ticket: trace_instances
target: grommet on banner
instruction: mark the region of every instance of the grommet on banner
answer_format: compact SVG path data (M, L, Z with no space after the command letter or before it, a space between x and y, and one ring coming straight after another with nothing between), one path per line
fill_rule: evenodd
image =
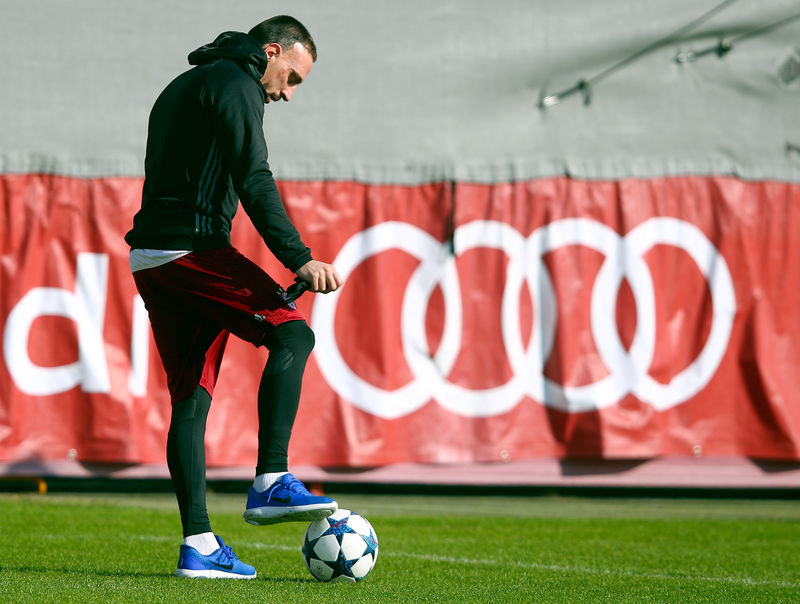
M679 64L696 61L698 59L709 54L715 53L719 58L725 55L732 49L733 45L731 41L726 39L722 39L714 46L708 47L699 51L688 50L690 51L680 51L674 56L674 61Z
M539 102L539 107L543 109L556 105L569 96L578 92L582 92L583 102L584 105L590 105L592 93L591 83L585 79L581 79L571 88L555 94L542 97Z
M794 21L800 19L800 13L796 13L777 21L769 24L765 26L754 29L729 39L722 38L716 45L708 47L698 51L691 50L678 52L674 57L674 61L679 64L696 61L698 59L711 54L715 54L720 58L726 55L733 48L734 44L745 40L749 38L757 37L769 33Z

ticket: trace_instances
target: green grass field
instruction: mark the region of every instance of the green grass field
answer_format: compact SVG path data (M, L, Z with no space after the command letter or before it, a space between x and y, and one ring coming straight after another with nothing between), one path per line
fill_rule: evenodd
M181 539L176 503L169 494L0 494L0 601L9 602L428 602L800 602L800 502L787 500L741 499L619 499L548 496L506 497L371 495L340 494L339 505L367 516L381 541L378 563L370 575L358 584L318 583L306 570L299 553L305 523L255 527L242 522L244 495L210 494L209 509L214 528L243 560L258 568L256 581L190 580L172 577Z

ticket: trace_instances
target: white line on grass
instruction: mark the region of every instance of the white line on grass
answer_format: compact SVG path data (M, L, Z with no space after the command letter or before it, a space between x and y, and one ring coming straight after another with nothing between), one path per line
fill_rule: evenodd
M800 587L800 583L784 581L764 580L758 580L745 577L714 577L698 575L657 573L649 572L562 565L544 564L533 562L519 562L482 559L460 558L456 557L400 552L381 552L383 555L412 558L437 562L473 565L485 565L508 566L538 570L545 570L559 572L647 578L648 579L681 579L761 586L775 586L793 588Z
M719 577L683 574L672 574L575 566L526 562L503 561L490 559L468 558L406 552L380 550L379 555L383 557L402 557L434 562L454 564L489 566L510 566L527 569L569 573L615 576L634 577L649 579L682 580L693 580L755 586L771 586L791 588L800 588L800 583L786 581L760 580L743 577ZM236 547L270 550L300 552L300 547L277 544L269 544L257 542L238 543ZM167 541L177 541L175 538L151 535L141 535L133 539L162 542Z

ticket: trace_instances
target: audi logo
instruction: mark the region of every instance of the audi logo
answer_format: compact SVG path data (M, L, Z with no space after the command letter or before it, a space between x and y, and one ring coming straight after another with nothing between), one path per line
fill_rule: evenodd
M471 390L447 380L461 347L462 301L458 272L448 244L441 243L421 229L403 222L384 222L356 234L346 242L334 262L345 280L363 261L388 250L402 250L420 261L410 278L403 296L400 325L404 357L415 379L398 389L386 390L367 382L345 362L337 344L334 326L340 292L315 298L311 324L318 336L316 351L319 367L330 386L342 397L370 414L389 419L406 416L433 399L453 413L474 418L501 414L513 408L526 395L549 407L571 413L606 408L630 393L657 410L665 410L692 398L705 387L716 372L727 348L737 304L730 272L722 255L696 226L674 217L656 217L642 223L623 236L604 224L585 218L561 219L542 226L526 238L508 224L487 220L473 221L457 228L454 235L455 256L474 248L499 249L509 258L505 288L501 299L502 339L513 376L501 386ZM650 268L643 258L647 251L660 244L686 251L709 285L712 303L710 330L703 349L689 365L664 385L648 375L656 345L655 292ZM590 307L591 330L595 346L609 374L595 382L579 386L565 386L544 376L544 366L552 350L558 319L558 305L551 277L543 258L549 251L580 244L601 253L604 259L592 288ZM616 301L623 279L631 285L637 316L632 342L627 349L616 327ZM443 294L445 317L441 341L434 355L430 352L425 331L426 309L437 284ZM521 329L519 299L524 282L536 303L527 348Z

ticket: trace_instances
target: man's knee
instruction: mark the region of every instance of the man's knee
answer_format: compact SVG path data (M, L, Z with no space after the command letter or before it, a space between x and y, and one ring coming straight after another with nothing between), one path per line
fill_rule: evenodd
M171 415L173 422L200 419L204 421L209 412L211 403L211 395L201 386L197 386L190 396L172 403L171 408Z
M278 326L277 329L281 331L281 337L285 339L285 345L292 348L297 356L302 354L307 357L313 349L315 344L315 334L305 321L291 321Z
M278 325L270 336L266 339L265 344L270 352L269 359L266 370L271 374L283 372L299 362L304 364L313 349L315 342L314 333L305 321L291 321Z

